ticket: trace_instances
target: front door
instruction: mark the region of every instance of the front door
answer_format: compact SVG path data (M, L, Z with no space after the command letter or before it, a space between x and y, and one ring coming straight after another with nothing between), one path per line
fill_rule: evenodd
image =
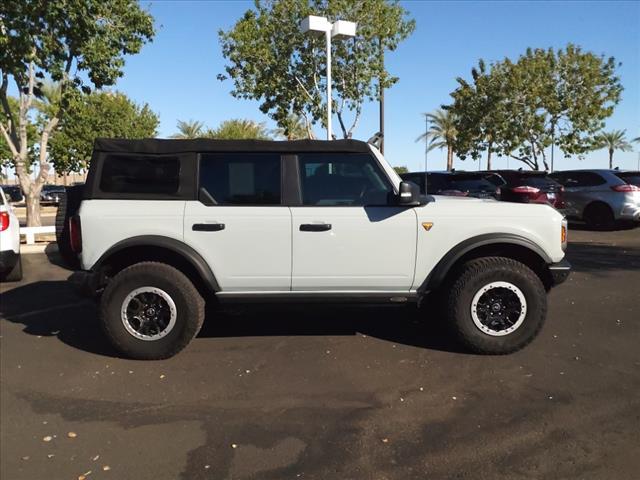
M200 201L186 201L184 220L184 234L186 243L195 248L211 267L223 292L256 291L289 291L291 282L291 216L289 207L281 205L281 160L279 154L224 153L220 154L202 154L199 167Z
M291 206L293 247L292 286L293 291L409 291L414 277L416 249L417 217L414 209L392 205L393 187L374 158L368 154L314 154L298 154L302 206Z

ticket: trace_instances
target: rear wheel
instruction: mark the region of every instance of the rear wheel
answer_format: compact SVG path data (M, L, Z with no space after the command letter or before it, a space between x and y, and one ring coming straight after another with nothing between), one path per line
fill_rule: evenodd
M546 315L547 305L545 288L537 275L525 265L512 259L501 257L488 257L471 261L464 265L453 282L447 296L447 315L450 325L461 342L472 351L484 354L507 354L521 349L534 339L543 325Z
M125 356L137 359L161 359L171 357L183 349L198 334L204 319L204 301L190 280L180 271L168 265L155 262L143 262L126 268L116 275L108 284L101 299L100 310L100 321L105 332L114 347Z
M584 215L584 219L589 227L605 229L613 227L615 220L612 209L606 203L591 203L585 210Z

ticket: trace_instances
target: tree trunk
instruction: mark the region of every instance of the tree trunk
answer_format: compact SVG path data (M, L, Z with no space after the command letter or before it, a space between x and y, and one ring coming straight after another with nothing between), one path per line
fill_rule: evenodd
M609 149L609 169L613 169L613 155L614 151L613 149Z
M453 149L451 145L447 145L447 170L450 171L453 169Z
M37 189L37 194L35 191L36 189L32 187L31 192L25 195L27 227L36 226L41 226L40 207L40 190L42 189Z
M487 170L489 170L490 171L492 167L491 162L491 148L490 146L488 150L487 163Z

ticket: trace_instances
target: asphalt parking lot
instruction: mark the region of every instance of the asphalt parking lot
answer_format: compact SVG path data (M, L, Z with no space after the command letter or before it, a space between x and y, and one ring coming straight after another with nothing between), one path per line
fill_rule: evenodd
M624 479L639 478L640 461L640 229L613 232L571 231L568 256L575 269L568 282L551 292L549 318L539 338L525 350L509 356L486 357L467 354L448 340L437 319L407 307L352 308L307 306L234 309L209 316L201 335L181 355L167 361L139 362L115 358L97 328L95 307L76 296L65 281L69 272L55 265L55 254L24 255L25 280L0 286L1 478L6 479L239 479Z

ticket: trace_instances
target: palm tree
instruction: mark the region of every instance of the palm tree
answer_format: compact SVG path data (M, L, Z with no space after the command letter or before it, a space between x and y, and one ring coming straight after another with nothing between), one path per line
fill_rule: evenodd
M279 127L273 131L276 136L285 138L289 140L307 139L310 138L308 129L306 124L302 117L296 114L291 114L281 121Z
M600 149L604 148L608 149L609 155L609 169L613 169L613 155L615 150L626 151L631 151L632 147L625 137L626 130L615 130L608 132L603 132L596 136L595 141L595 148Z
M222 122L217 129L209 131L211 138L222 139L249 139L272 140L264 124L250 120L242 119L233 119Z
M453 146L457 133L454 123L454 117L449 110L438 109L433 113L428 113L424 115L431 121L429 130L418 137L415 141L421 141L423 140L428 142L428 151L438 148L447 148L447 170L453 170Z
M207 135L205 130L203 122L192 120L184 121L178 120L177 125L178 133L171 135L170 139L171 138L178 139L190 139L201 138Z

